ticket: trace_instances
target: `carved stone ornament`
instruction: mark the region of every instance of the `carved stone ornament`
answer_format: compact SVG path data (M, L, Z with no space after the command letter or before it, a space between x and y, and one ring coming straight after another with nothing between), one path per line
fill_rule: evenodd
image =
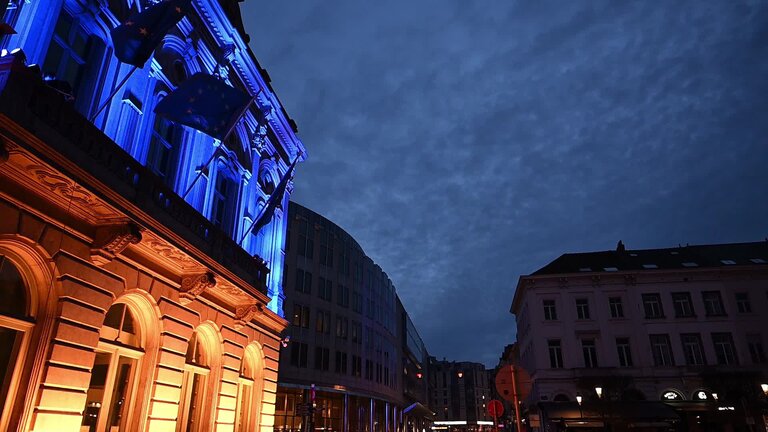
M266 144L267 128L265 124L260 124L254 134L252 141L252 149L256 151L260 155L265 152L266 148Z
M235 321L234 326L236 330L239 330L246 326L253 318L263 313L263 305L259 303L249 305L236 308L235 317Z
M206 290L213 288L216 284L216 282L214 274L210 272L193 275L183 277L181 282L180 297L180 302L182 305L186 305L192 302L192 301Z
M98 226L90 249L91 259L96 265L102 266L110 262L130 244L138 244L142 238L140 227L132 223L112 225Z

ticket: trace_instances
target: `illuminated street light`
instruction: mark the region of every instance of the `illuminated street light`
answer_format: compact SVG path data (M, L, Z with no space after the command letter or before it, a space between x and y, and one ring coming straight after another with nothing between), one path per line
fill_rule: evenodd
M579 405L580 406L581 406L583 399L581 393L577 393L576 396L576 400Z
M602 398L603 388L598 386L599 387L595 387L594 389L598 397L599 398L601 399Z
M457 374L458 378L462 378L463 376L463 371L459 371Z
M767 397L768 395L768 384L762 383L760 386L763 392Z
M715 392L713 392L712 395L713 398L717 403L718 399L718 394Z

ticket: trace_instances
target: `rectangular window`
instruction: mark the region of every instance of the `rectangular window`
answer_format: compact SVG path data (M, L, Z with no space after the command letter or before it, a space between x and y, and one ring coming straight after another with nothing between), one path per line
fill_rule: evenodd
M370 380L372 381L374 377L373 364L374 363L370 360L366 360L365 365L365 379Z
M629 338L616 338L616 344L619 363L619 366L624 367L629 367L633 366L633 364L629 342Z
M298 223L298 234L297 238L298 244L298 249L297 251L298 255L303 256L311 260L313 258L314 240L314 227L312 227L309 221L305 219L300 219Z
M581 341L584 360L584 364L586 368L594 368L598 367L598 360L597 358L595 340L593 339L582 339Z
M624 318L623 308L622 297L609 297L609 306L611 318Z
M333 284L331 280L326 279L322 277L318 277L318 296L322 299L328 301L332 301Z
M214 226L219 228L226 233L231 235L234 227L235 211L238 192L238 187L237 183L223 172L217 172L216 177L215 186L213 192L213 200L211 210L211 220Z
M329 348L321 347L316 347L315 354L315 359L314 368L317 370L329 371Z
M330 313L326 311L318 311L316 315L316 332L330 334L330 324L331 326L330 317Z
M763 346L762 338L760 334L748 334L746 335L748 347L751 359L753 364L766 364L766 357L765 352Z
M577 298L576 301L577 318L583 320L590 319L588 300L585 298Z
M663 313L661 301L660 294L656 293L648 293L646 294L642 294L642 298L644 309L646 319L654 319L663 318Z
M320 247L319 256L320 264L329 267L333 267L333 256L334 252L333 247L333 233L327 228L323 228L320 232Z
M747 292L740 292L735 294L736 303L738 312L743 314L744 313L752 313L751 303Z
M349 307L349 288L341 284L337 284L337 304L338 304L344 307Z
M686 363L688 365L694 366L699 365L705 365L706 363L701 336L697 333L685 333L681 335L681 340Z
M561 344L560 340L548 340L548 348L551 368L563 368L563 360L562 353Z
M352 367L351 372L352 376L357 377L361 377L362 375L362 361L361 357L356 355L352 355Z
M304 343L297 342L293 342L291 345L291 365L296 367L307 368L307 363L308 345Z
M677 292L672 294L673 306L675 313L675 317L680 318L692 317L695 316L691 297L690 293L686 292Z
M358 313L362 313L362 297L358 291L353 289L352 294L352 310Z
M300 327L307 328L309 327L310 313L310 307L302 305L298 303L294 303L294 313L292 319L292 325Z
M724 316L725 313L720 292L718 291L705 291L701 293L705 308L705 312L707 316Z
M336 351L335 358L335 372L341 374L347 374L347 353L339 351Z
M674 364L669 336L666 334L650 334L650 340L655 366L673 366Z
M556 309L555 300L544 300L543 303L545 320L551 321L552 320L557 320L557 313Z
M49 45L48 51L44 60L42 70L43 74L54 76L59 80L67 82L72 87L72 96L76 97L81 89L86 73L92 40L77 20L76 20L62 8L54 29L54 33Z
M352 342L358 344L362 344L362 327L361 323L356 322L352 320L351 331L351 338Z
M718 365L734 365L738 364L738 361L731 333L712 333L711 336Z
M345 317L337 316L336 321L336 337L347 339L348 333L348 319Z

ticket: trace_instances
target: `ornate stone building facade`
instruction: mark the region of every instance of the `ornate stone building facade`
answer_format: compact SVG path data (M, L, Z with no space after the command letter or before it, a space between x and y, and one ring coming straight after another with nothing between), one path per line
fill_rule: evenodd
M282 273L286 217L280 207L266 227L256 234L248 230L294 159L303 160L304 149L295 127L269 85L269 77L251 55L235 1L193 0L193 9L166 36L147 65L134 72L112 99L110 95L131 70L114 57L109 31L132 13L155 2L135 0L39 0L12 3L2 18L19 33L0 38L0 248L0 431L269 431L273 429L281 333L288 323L282 316ZM152 108L190 74L218 72L228 84L255 97L253 102L224 142L157 117ZM53 88L43 75L70 86ZM287 209L290 187L282 203Z

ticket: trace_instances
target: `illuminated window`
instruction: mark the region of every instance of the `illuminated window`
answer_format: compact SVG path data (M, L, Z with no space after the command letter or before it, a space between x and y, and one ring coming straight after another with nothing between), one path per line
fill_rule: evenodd
M144 354L144 349L141 333L132 311L126 304L116 303L107 311L101 331L87 394L85 411L82 423L89 431L124 431L137 427L134 423L137 419L136 413L132 412L138 389L136 372L138 365Z
M207 379L210 374L210 356L206 351L198 332L195 332L189 342L185 362L177 424L177 430L181 432L205 432L206 425L202 424L205 396L207 384Z
M26 340L28 332L32 329L33 324L27 313L28 303L27 288L21 274L14 264L0 254L0 391L0 417L4 418L10 411L10 390L11 384L18 371L21 358L22 346Z

